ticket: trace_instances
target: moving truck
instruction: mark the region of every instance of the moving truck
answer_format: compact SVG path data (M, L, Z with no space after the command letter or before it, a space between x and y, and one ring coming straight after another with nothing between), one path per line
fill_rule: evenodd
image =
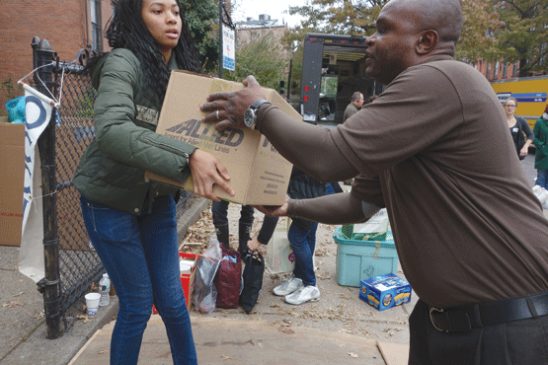
M364 36L350 36L327 34L312 34L305 35L304 46L301 91L300 110L304 120L311 123L333 126L342 122L343 114L346 107L350 102L353 92L358 91L362 92L366 99L382 91L382 84L377 83L365 75L365 57L366 41Z

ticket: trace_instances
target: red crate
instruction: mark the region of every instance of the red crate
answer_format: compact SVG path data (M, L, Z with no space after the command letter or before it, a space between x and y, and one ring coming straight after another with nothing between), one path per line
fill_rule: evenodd
M189 311L191 305L190 300L192 292L191 283L194 272L195 266L190 273L181 273L180 278L181 284L184 292L185 298L185 303ZM184 252L179 252L179 256L184 259L197 261L200 255L192 253ZM153 304L152 310L154 315L158 313L154 305Z

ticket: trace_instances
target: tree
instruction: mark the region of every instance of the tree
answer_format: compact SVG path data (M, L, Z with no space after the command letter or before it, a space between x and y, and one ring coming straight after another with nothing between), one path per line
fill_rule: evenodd
M546 73L548 60L548 19L547 15L548 5L547 0L461 0L464 19L462 35L457 46L457 58L467 62L473 62L480 58L489 61L504 59L510 62L520 61L520 77L536 72ZM290 14L299 14L305 18L299 27L294 28L287 38L287 42L304 39L304 34L312 32L363 35L371 34L374 30L374 22L381 9L388 1L384 0L311 0L306 6L290 7Z
M545 0L516 0L512 1L493 1L502 21L502 26L495 34L499 46L506 60L515 62L519 60L519 76L527 76L533 73L538 72L545 73L548 68L547 64L548 52L548 2Z
M374 28L375 20L381 9L389 0L313 0L304 6L290 7L289 14L299 14L306 19L301 23L301 29L313 29L325 33L362 35Z
M291 88L291 94L299 94L300 82L302 73L303 41L306 34L311 33L345 34L358 35L364 35L373 33L375 28L375 21L381 9L389 0L363 0L359 1L341 0L313 0L303 6L289 7L290 14L300 14L304 19L300 25L290 30L283 39L284 43L288 48L293 50L291 76L292 80L291 85L287 86Z
M457 46L456 55L457 59L472 63L479 59L483 59L489 61L494 61L499 59L502 53L498 46L496 38L494 36L494 32L500 28L501 24L500 18L498 14L495 10L493 4L484 0L462 0L461 2L464 21L462 32Z
M195 41L201 57L201 61L204 71L214 70L218 61L218 46L219 42L218 35L218 0L179 0L181 4L181 11L185 14L185 18L190 31Z
M251 41L240 48L236 52L236 68L235 72L225 72L225 79L236 81L240 81L249 75L254 75L262 86L278 89L279 81L284 79L284 70L287 64L287 60L284 55L282 46L274 40L272 35L268 34L256 40Z

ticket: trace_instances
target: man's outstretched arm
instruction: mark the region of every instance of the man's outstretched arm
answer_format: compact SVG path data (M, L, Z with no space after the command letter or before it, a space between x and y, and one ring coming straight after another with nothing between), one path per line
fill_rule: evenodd
M362 201L351 193L338 193L310 199L289 199L286 203L281 206L273 208L263 207L257 207L266 214L270 214L276 216L284 216L297 217L326 224L341 224L362 222L368 219L379 210L379 206Z

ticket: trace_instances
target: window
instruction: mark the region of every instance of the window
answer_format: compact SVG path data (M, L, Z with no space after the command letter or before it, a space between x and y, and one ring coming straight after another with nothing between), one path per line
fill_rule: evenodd
M91 38L91 44L92 50L99 52L103 51L102 50L102 42L101 19L101 0L88 0L90 11Z

